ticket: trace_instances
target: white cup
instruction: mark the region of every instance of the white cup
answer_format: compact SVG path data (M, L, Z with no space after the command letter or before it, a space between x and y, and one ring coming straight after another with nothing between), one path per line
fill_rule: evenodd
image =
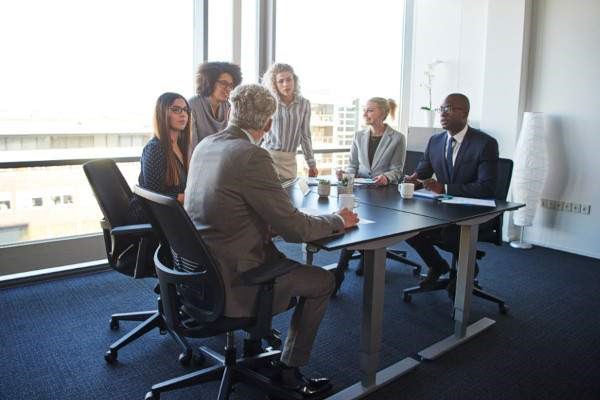
M413 197L414 191L414 183L404 182L399 185L398 189L400 193L402 198L409 199Z
M340 210L344 208L351 210L355 208L355 199L354 194L339 194L338 199L338 206Z

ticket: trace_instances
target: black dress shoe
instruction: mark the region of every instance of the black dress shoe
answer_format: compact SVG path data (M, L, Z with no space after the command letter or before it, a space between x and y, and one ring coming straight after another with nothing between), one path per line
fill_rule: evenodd
M287 390L292 390L298 392L303 396L312 399L317 396L325 393L330 390L332 386L328 378L318 377L320 378L308 378L303 375L297 367L289 367L279 361L276 361L272 363L275 369L273 379L277 381Z
M243 357L246 358L257 356L265 351L262 347L261 342L260 340L246 339L244 339L243 346Z
M421 288L430 288L434 286L442 275L446 274L449 270L449 267L445 266L442 268L430 268L425 278L418 283Z

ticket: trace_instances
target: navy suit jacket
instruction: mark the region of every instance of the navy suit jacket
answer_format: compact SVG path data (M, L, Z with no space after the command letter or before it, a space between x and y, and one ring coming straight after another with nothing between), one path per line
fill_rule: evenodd
M445 160L445 148L447 137L447 131L432 136L429 141L422 160L418 164L416 171L419 179L429 178L435 173L436 177L439 182L447 185L447 194L457 196L476 198L494 198L497 178L497 166L499 157L498 144L494 138L479 130L469 127L460 146L453 168L453 177L449 176Z

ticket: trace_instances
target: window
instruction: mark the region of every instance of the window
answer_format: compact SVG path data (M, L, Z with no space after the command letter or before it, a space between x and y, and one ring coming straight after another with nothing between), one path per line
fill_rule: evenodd
M233 2L230 0L209 0L208 5L208 13L209 17L208 30L208 61L224 61L231 62L233 54L233 33L232 29L233 17ZM173 3L174 5L179 3Z
M187 98L193 95L193 1L173 2L154 0L132 2L113 0L90 0L49 2L45 0L21 0L0 3L0 39L0 52L2 59L0 78L0 146L3 161L20 161L129 156L139 156L152 131L152 114L157 97L165 91L178 92ZM1 199L11 210L10 217L0 218L0 244L98 232L100 212L80 165L56 167L36 167L0 169L0 189L9 194ZM134 163L128 172L129 183L134 183L139 173L139 163ZM19 234L3 234L12 231L19 226ZM27 192L33 188L43 194ZM57 188L69 188L63 192L56 192Z
M318 148L347 144L346 132L353 132L361 128L362 119L358 112L370 97L394 98L399 103L401 80L402 42L402 23L404 12L404 1L373 0L368 2L353 0L332 0L328 1L312 0L297 1L293 0L277 0L276 58L293 66L300 79L303 95L310 100L313 107L311 126L313 132L323 125L324 119L319 115L321 109L331 110L332 140L317 141L318 137L313 134L313 147ZM333 163L333 158L329 157L321 161ZM387 122L397 127L397 121ZM336 158L335 164L344 161ZM299 165L306 164L299 159ZM325 170L316 164L320 171Z

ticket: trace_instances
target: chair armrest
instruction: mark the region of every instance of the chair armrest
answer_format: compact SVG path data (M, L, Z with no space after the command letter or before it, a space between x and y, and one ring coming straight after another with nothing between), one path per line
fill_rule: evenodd
M102 229L105 230L110 230L111 228L111 226L108 221L104 218L100 220L100 224Z
M280 276L288 273L299 266L297 262L287 259L282 259L275 262L261 265L245 272L241 276L242 280L247 284L252 285L257 285L269 282Z
M124 236L129 235L144 236L148 236L153 234L153 230L151 224L136 224L134 225L129 225L119 226L111 229L111 234L115 236Z

